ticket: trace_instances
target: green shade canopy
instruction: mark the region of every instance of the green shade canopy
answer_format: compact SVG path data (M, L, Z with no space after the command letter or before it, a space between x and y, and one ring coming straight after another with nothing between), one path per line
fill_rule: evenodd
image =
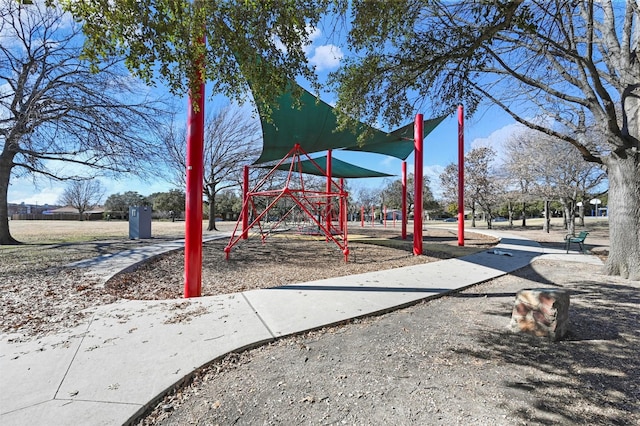
M258 105L263 133L263 148L260 156L253 164L260 164L275 160L280 160L286 156L297 142L306 153L312 153L341 148L382 154L391 156L404 160L413 152L413 122L390 133L384 132L362 123L358 127L356 132L349 130L334 131L337 127L337 117L333 107L318 99L306 90L302 89L302 94L297 105L290 91L283 94L271 111L270 120L265 119L265 110ZM424 121L424 136L429 133L446 117L442 117ZM362 146L358 146L357 138L367 130L372 134Z
M360 178L383 177L390 177L395 175L379 172L354 165L332 157L331 163L332 167L331 173L333 178ZM294 164L294 171L300 171L300 166L302 173L307 174L321 176L326 176L326 170L327 156L323 156L318 158L314 158L313 161L309 160L304 160ZM291 167L291 161L284 163L277 167L278 170L283 170L288 171ZM265 168L270 168L273 166L259 166Z
M404 160L414 151L414 122L400 128L388 134L391 140L376 143L367 141L363 146L355 146L345 147L344 150L355 151L360 151L381 154L395 157ZM425 120L423 121L423 137L425 137L430 133L443 121L446 116Z

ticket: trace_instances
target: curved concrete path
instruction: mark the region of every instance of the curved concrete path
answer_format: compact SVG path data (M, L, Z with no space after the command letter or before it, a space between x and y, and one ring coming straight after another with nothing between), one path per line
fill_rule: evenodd
M491 232L502 239L497 249L512 255L493 254L493 249L461 258L440 261L426 264L227 295L168 301L123 301L92 309L85 324L66 332L25 343L8 343L5 335L0 340L1 390L0 395L0 425L113 425L130 423L164 392L191 374L196 369L231 352L254 346L285 336L359 317L387 311L425 299L434 298L505 274L525 266L545 251L535 242L503 233ZM569 261L600 262L595 256L552 250L550 255ZM110 260L109 274L127 268L130 260L140 261L134 252L127 256L118 256L119 262ZM93 261L94 266L107 264Z
M117 274L124 273L133 270L143 263L161 254L185 248L184 247L185 239L180 239L171 241L159 243L131 249L116 253L103 255L70 263L64 266L71 268L85 268L87 272L85 275L89 275L103 285ZM231 234L225 233L219 233L212 235L204 235L202 239L203 243L218 239L229 238Z

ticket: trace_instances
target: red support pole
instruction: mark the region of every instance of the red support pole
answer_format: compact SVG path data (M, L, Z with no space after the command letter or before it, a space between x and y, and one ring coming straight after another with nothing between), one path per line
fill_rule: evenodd
M342 240L344 244L344 248L342 250L342 254L344 254L344 259L345 263L349 261L349 237L347 229L349 225L346 214L343 216L344 222L342 226ZM346 213L347 209L347 198L346 194L340 197L340 204L343 205L342 208ZM341 189L341 194L343 193Z
M461 104L458 108L458 173L459 177L458 182L458 246L464 246L464 112L463 107Z
M339 221L340 227L340 231L343 231L343 222L344 224L347 217L346 211L343 209L346 209L346 203L344 203L340 202ZM344 178L340 178L340 189L341 197L344 191Z
M204 144L204 127L205 85L202 74L200 75L196 93L190 92L187 118L188 126L186 157L186 192L185 215L185 265L184 298L201 297L202 253L202 209L204 162L203 156ZM203 66L201 61L196 66L201 70ZM204 36L197 41L204 44Z
M404 241L407 237L407 223L408 219L407 208L407 165L406 161L402 161L402 214L402 227L401 234Z
M330 195L332 188L331 189L332 179L332 150L328 150L326 158L326 172L327 176L326 185L326 193ZM332 201L330 196L327 197L327 202L325 215L326 219L326 229L330 230L332 221L331 212L331 201Z
M343 216L344 222L342 226L344 249L343 247L343 251L345 263L348 262L349 253L350 253L348 246L348 222L346 213L347 209L347 194L343 193L343 189L342 178L341 180L341 195L340 200L341 208L345 213Z
M241 215L242 213L242 239L248 239L249 210L248 194L249 190L249 166L245 165L243 168L243 205Z
M423 199L422 195L423 183L423 115L417 113L414 124L414 145L415 149L414 168L414 223L413 250L413 255L422 255L423 249L422 216L422 209Z

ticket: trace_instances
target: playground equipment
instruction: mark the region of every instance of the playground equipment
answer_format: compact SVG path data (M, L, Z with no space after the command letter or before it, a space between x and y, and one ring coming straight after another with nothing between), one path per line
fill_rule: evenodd
M347 194L333 178L370 177L391 176L332 159L332 150L362 151L396 157L404 161L415 149L414 141L417 136L421 142L424 136L432 131L445 117L424 120L420 113L415 121L390 132L384 132L362 123L354 130L347 129L339 130L337 117L334 108L298 86L299 98L294 98L291 92L283 93L276 101L276 107L268 108L258 103L257 107L260 114L263 137L262 153L253 165L260 167L277 161L267 176L249 190L248 174L245 170L243 210L225 251L228 260L232 248L242 240L247 239L249 230L257 228L263 242L293 211L275 215L279 219L267 229L264 222L282 199L289 199L317 227L318 232L337 245L348 261L347 220ZM324 191L308 189L303 174L312 174L325 177L327 183ZM279 169L288 173L282 188L275 189L267 188L266 182ZM311 158L310 153L327 152L323 158L324 164ZM422 176L422 168L416 174ZM242 233L238 232L242 223ZM366 134L366 139L359 138Z
M347 237L347 193L332 179L351 177L332 172L331 150L362 151L390 156L403 160L403 187L406 193L406 159L415 149L416 155L422 157L422 141L446 116L424 120L421 114L417 115L415 121L390 132L381 131L361 122L354 129L339 129L337 115L332 107L298 86L298 90L284 92L271 106L256 103L261 120L263 139L262 153L253 166L261 166L277 161L268 176L283 168L288 172L285 185L277 190L266 186L267 180L263 179L249 191L248 167L246 167L243 189L243 211L225 251L228 259L232 248L242 240L248 238L250 229L257 228L262 241L289 216L293 214L294 208L306 215L328 241L333 241L339 247L347 262L349 253ZM194 152L193 157L201 157L202 107L194 112L190 110L187 164L187 204L185 250L185 297L199 296L201 287L201 211L196 204L201 204L201 190L195 182L199 180L196 171L200 170L198 158L189 162L189 152ZM324 191L307 189L303 176L310 168L314 174L326 177L327 183ZM277 216L276 224L270 224L269 230L263 226L263 220L270 219L269 214L284 199L292 200L291 210ZM422 254L422 229L414 226L414 254ZM327 151L325 168L308 154ZM403 238L406 238L406 200L403 200ZM422 176L422 161L416 161L415 176ZM347 163L350 174L356 169L367 170ZM359 175L354 177L381 176L368 169L369 176ZM421 205L416 204L416 213L421 217ZM422 187L416 182L416 199ZM241 222L243 232L237 233Z
M318 234L335 243L344 255L345 262L348 261L349 251L347 233L347 194L342 186L331 178L331 162L327 160L327 167L323 168L303 150L299 144L295 144L289 153L279 162L251 189L244 192L242 213L236 224L229 242L224 250L228 259L232 248L242 240L248 238L250 229L257 229L263 244L269 235L282 225L293 213L297 207L316 228ZM325 190L308 188L304 180L305 165L314 167L317 173L327 177L327 185ZM288 167L284 187L276 189L267 188L266 184L275 173L282 169L283 164ZM270 214L284 199L291 200L291 207L274 215L275 220L266 227L265 220L269 221ZM309 232L308 227L305 231L301 227L300 231ZM245 178L249 175L245 168ZM242 230L239 229L242 222ZM245 183L245 188L249 186Z

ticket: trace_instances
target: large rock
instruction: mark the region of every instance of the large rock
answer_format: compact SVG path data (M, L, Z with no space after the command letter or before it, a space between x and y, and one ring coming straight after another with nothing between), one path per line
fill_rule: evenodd
M568 331L569 309L570 300L568 292L560 289L552 288L544 288L542 289L525 289L521 290L517 293L515 302L509 327L515 332L523 332L542 337L547 337L552 340L558 340L564 337Z

